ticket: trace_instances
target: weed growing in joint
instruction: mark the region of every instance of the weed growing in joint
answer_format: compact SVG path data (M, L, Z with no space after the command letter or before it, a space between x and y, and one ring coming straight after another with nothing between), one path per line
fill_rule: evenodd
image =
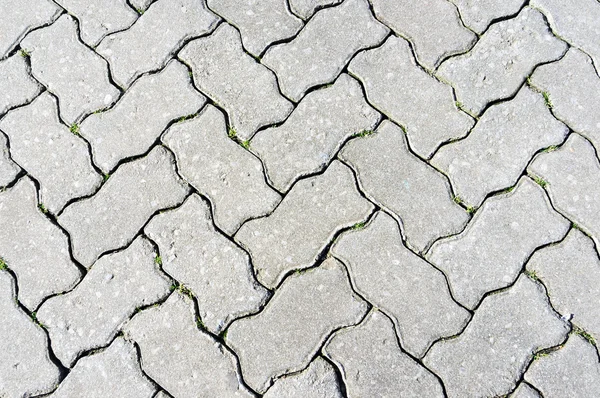
M236 130L230 127L228 131L228 137L233 139L234 138L237 136L237 132L235 131Z
M548 182L543 179L542 178L537 176L533 176L534 181L543 188L545 188L548 186Z
M375 133L373 130L365 129L367 130L362 130L361 132L354 134L354 137L364 137L369 136Z
M595 339L587 332L581 328L575 325L573 325L573 331L578 335L582 337L591 344L595 346L596 344Z
M246 149L249 149L250 147L250 141L248 140L244 141L242 141L241 140L240 145Z
M6 263L0 256L0 270L6 270L8 268Z
M70 132L77 136L80 136L80 132L79 125L77 124L72 124L70 127Z
M26 50L25 49L21 49L19 52L19 53L22 57L26 58L30 57L30 53Z
M154 259L155 264L160 265L162 265L162 260L161 256L156 256Z
M48 211L44 204L42 203L41 202L38 206L39 210L43 212L41 213L47 214L48 212Z
M359 222L355 224L351 227L352 229L353 230L360 230L365 228L366 224L366 222Z
M553 105L551 101L549 93L544 91L542 93L544 100L545 103L548 108L551 109L553 108Z
M535 271L524 270L525 274L530 278L535 281L539 281L539 277L537 275Z

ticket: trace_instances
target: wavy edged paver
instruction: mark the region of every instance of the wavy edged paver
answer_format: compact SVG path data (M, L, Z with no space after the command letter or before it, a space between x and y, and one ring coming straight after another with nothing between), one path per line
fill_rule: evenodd
M283 125L258 132L251 142L252 149L263 161L269 179L278 190L285 192L299 177L323 170L344 142L351 136L374 128L380 120L381 115L367 104L363 96L359 83L346 74L341 74L333 85L310 93L302 100Z
M77 25L73 17L64 14L50 26L31 33L22 41L21 45L31 56L31 69L34 77L46 86L50 92L54 93L59 99L60 116L69 124L75 123L84 115L106 106L113 102L119 95L118 89L110 83L108 76L108 68L106 61L79 41L77 30Z
M392 322L378 310L373 310L360 325L336 332L322 351L339 366L345 379L348 395L354 397L426 397L431 398L444 396L441 385L435 376L404 353L398 345Z
M332 82L356 53L362 49L378 45L387 36L389 29L376 20L371 13L367 0L346 0L340 5L322 10L317 12L295 38L291 42L277 45L270 48L261 61L277 73L282 92L288 97L295 101L299 101L309 88L321 84Z
M80 261L88 269L103 252L120 248L127 245L139 230L156 211L174 206L181 202L188 192L188 187L176 174L173 156L163 146L157 146L144 158L122 165L108 180L94 196L71 204L59 216L58 221L70 234L74 257Z
M363 82L368 99L379 110L396 122L406 127L408 138L412 149L422 157L428 158L442 142L465 136L474 123L473 119L456 107L451 87L440 82L425 72L417 66L407 42L395 36L390 36L382 46L358 54L349 65L348 70Z
M327 338L333 331L342 327L358 323L366 311L367 305L352 290L343 267L336 259L329 258L318 267L299 274L291 275L280 287L263 311L256 315L235 321L228 330L226 341L239 356L243 376L246 383L261 394L267 389L272 379L305 368Z
M263 396L265 398L273 398L292 397L296 396L304 398L343 398L334 368L326 360L319 356L303 371L297 374L283 377L275 381Z
M515 18L492 25L484 34L471 51L463 55L452 58L442 63L438 70L437 75L452 84L456 91L457 98L466 109L478 114L492 101L508 98L515 94L535 67L539 64L557 59L566 51L568 45L554 36L545 22L544 17L539 11L526 7Z
M192 291L197 299L202 322L211 332L218 334L234 319L258 310L266 298L267 291L254 280L248 255L233 243L216 231L211 221L210 207L197 195L193 194L177 209L162 213L154 217L145 228L145 233L158 244L164 270L172 277Z
M324 248L330 243L336 232L364 220L372 211L374 206L360 195L356 188L351 170L336 160L328 168L324 174L299 181L286 196L272 214L266 217L249 221L242 226L235 236L236 240L250 252L259 282L269 288L275 288L289 271L304 269L313 265Z
M128 29L111 35L105 38L97 48L98 53L104 56L109 62L114 80L123 87L129 87L134 80L143 73L160 69L175 52L189 39L209 33L220 19L206 8L204 0L158 0Z
M75 285L80 278L80 272L70 257L67 236L47 218L43 214L38 208L35 185L28 177L21 179L12 187L4 192L0 192L0 256L17 276L19 290L19 301L32 312L42 301L47 296L65 291Z
M447 275L455 299L470 309L474 309L487 292L508 286L516 279L525 262L537 247L557 241L566 236L570 222L553 210L543 189L527 177L522 177L519 181L514 191L495 196L485 201L465 230L458 235L438 241L433 245L426 257Z
M505 0L501 1L491 0L449 0L456 5L466 26L480 34L484 33L492 22L499 19L508 17L519 12L526 0Z
M431 160L432 164L448 175L457 196L467 205L479 207L487 194L513 186L538 150L562 143L570 130L566 126L554 118L545 104L543 96L524 86L513 100L492 106L484 113L468 136L463 140L442 147Z
M340 157L356 170L361 188L369 198L394 213L400 218L408 244L418 251L425 250L436 238L460 232L470 216L460 206L452 201L448 182L444 176L409 152L403 131L397 125L385 120L373 135L353 140L342 149Z
M95 263L80 284L72 291L63 295L55 296L44 302L37 313L38 320L47 327L55 354L62 363L70 367L81 353L107 345L114 337L122 326L139 307L150 305L166 297L170 291L170 281L162 275L154 261L155 255L152 245L140 236L127 249L104 256Z
M444 381L448 398L457 397L476 396L480 397L499 396L509 393L514 388L526 366L536 351L560 344L568 332L567 326L551 308L542 287L525 276L521 276L513 286L507 290L490 296L485 299L464 332L456 338L436 343L424 359L424 363Z
M5 135L0 130L0 189L6 186L12 182L17 176L20 171L20 167L14 163L11 158L7 144L8 143Z
M298 16L304 20L308 19L313 16L316 11L322 8L330 6L334 6L338 4L343 2L343 0L288 0L290 7L291 11Z
M6 133L10 140L12 159L22 167L40 183L40 201L51 213L58 213L71 199L88 195L95 193L103 178L93 168L86 143L78 137L70 132L68 128L59 121L57 104L54 98L48 93L43 93L29 105L13 110L0 121L0 129Z
M136 342L140 348L142 369L155 381L176 397L252 397L250 393L240 385L236 371L235 357L211 336L199 330L196 324L193 301L175 291L164 303L157 307L149 308L135 315L125 327L125 337Z
M16 54L0 62L0 116L10 109L17 106L25 104L34 99L41 89L40 85L32 78L28 72L28 68L26 58L20 54Z
M207 99L194 89L191 83L187 68L178 61L170 61L163 70L156 74L143 76L133 84L114 107L107 111L93 114L84 120L80 127L80 134L90 141L95 162L106 173L112 170L121 159L142 154L147 151L158 138L170 121L198 112L205 103Z

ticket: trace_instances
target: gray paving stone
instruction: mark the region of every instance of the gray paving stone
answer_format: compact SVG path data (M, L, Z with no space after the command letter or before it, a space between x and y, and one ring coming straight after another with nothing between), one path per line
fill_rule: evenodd
M252 149L263 161L270 180L279 191L287 191L299 177L323 170L345 141L353 135L366 130L372 130L380 120L380 114L368 105L363 97L359 83L346 74L342 74L333 85L310 93L304 98L283 125L258 132L251 142Z
M480 39L471 51L463 55L452 58L442 63L436 75L452 84L455 89L457 98L465 108L477 114L481 113L485 106L492 101L507 98L515 94L536 65L557 59L566 51L567 45L553 35L546 23L542 14L536 10L526 7L515 18L492 25Z
M289 0L290 9L297 15L305 20L311 18L318 9L329 6L333 6L339 4L344 0Z
M12 159L25 169L33 177L40 183L40 201L51 213L58 213L71 199L92 194L100 184L103 178L93 169L86 143L78 137L70 132L68 128L59 122L57 102L49 93L43 93L30 104L12 111L0 121L0 129L6 133L10 140Z
M179 209L162 213L154 217L145 228L145 233L158 244L164 270L170 275L193 292L198 301L200 314L203 323L212 333L219 334L233 319L257 311L266 298L267 291L254 280L248 255L233 243L216 231L211 221L210 207L198 196L193 193Z
M356 188L352 172L338 161L334 161L322 175L302 180L296 184L271 215L266 217L249 221L242 226L235 236L236 240L250 252L259 282L269 288L275 288L289 271L304 269L313 265L320 253L333 238L335 233L344 227L348 227L364 220L372 211L374 206L360 195Z
M20 170L20 169L11 159L7 144L6 136L0 131L0 188L7 186L10 183L16 178Z
M145 310L136 315L125 327L125 337L134 340L140 347L142 369L155 381L176 397L206 396L231 397L252 397L250 393L240 385L236 371L235 357L215 340L207 334L199 330L196 324L193 301L175 291L162 305Z
M59 369L50 361L46 336L40 327L33 323L30 317L21 310L16 301L16 285L8 272L0 270L0 311L2 315L2 322L0 322L0 350L2 357L0 364L0 396L9 398L18 397L28 397L49 392L53 389L59 378Z
M526 0L506 0L502 1L488 0L449 0L456 5L459 10L460 14L465 25L481 35L493 21L501 18L505 18L518 13Z
M510 398L541 398L539 394L531 387L527 384L521 382L517 388L510 396Z
M158 0L129 0L130 4L139 12L137 13L143 13L147 10L149 6L157 1Z
M321 357L317 357L309 366L307 369L298 374L283 377L275 381L274 385L262 396L265 398L273 398L292 397L297 396L305 398L342 398L343 395L338 384L334 368L325 360Z
M158 138L170 121L198 112L205 103L207 99L194 89L189 78L187 68L178 61L170 61L162 71L156 74L143 76L135 82L114 107L107 111L90 115L81 123L80 134L90 141L95 162L106 174L115 167L119 161L127 157L140 155L146 152Z
M527 177L523 177L519 181L514 191L495 196L485 201L465 230L458 235L438 241L433 245L427 255L428 259L439 267L447 276L456 300L471 309L476 307L485 293L510 285L517 277L525 262L537 247L559 240L567 234L570 222L553 210L542 188Z
M32 312L45 297L68 290L80 280L80 272L70 258L67 238L58 227L45 217L38 208L34 183L29 178L25 177L18 181L16 185L4 192L0 192L0 256L17 276L19 290L19 301Z
M358 323L366 311L367 304L353 293L342 265L335 259L329 258L318 267L299 274L291 275L276 292L263 311L256 315L236 320L229 328L226 341L238 355L244 379L249 386L261 394L267 389L272 379L305 368L328 337L333 331L342 327Z
M142 374L136 350L133 344L118 336L108 348L103 351L85 357L79 360L76 365L54 393L48 396L54 398L62 398L79 397L94 398L117 397L140 398L152 398L156 390L153 384Z
M41 88L37 82L29 75L25 57L16 54L0 62L0 117L11 108L24 104L32 100L39 93Z
M463 333L456 338L436 343L428 353L424 360L424 364L443 379L448 397L483 396L500 396L513 390L524 368L529 363L535 351L560 344L567 333L567 326L552 310L541 286L525 276L521 276L513 286L507 290L490 296L486 298Z
M400 218L408 244L417 251L423 251L437 238L459 232L469 219L468 213L452 200L448 182L444 176L409 152L404 134L399 127L388 121L384 121L373 135L351 141L341 150L340 157L356 170L361 188L370 199L394 213Z
M434 375L418 364L400 349L392 324L382 313L374 309L359 326L342 330L336 333L324 348L325 354L338 364L344 374L348 395L354 397L444 397L441 385Z
M541 149L562 143L569 131L568 127L558 121L554 118L545 104L543 96L524 86L513 100L492 106L484 113L468 136L463 140L442 147L430 161L433 165L444 172L449 177L455 192L468 206L479 207L487 194L513 186L537 151Z
M314 16L292 41L271 47L264 56L262 62L276 72L282 92L294 101L299 101L309 88L321 84L332 82L356 53L362 49L380 44L390 30L377 21L371 13L367 0L346 0L341 5L319 11Z
M144 158L122 165L108 180L94 196L71 204L59 215L58 222L70 232L73 255L88 269L101 253L126 246L145 223L156 211L174 206L182 201L188 191L187 185L177 177L172 155L163 146L157 146Z
M159 391L154 397L155 398L172 398L163 391Z
M82 281L74 290L66 294L52 297L43 303L37 313L37 317L48 329L55 355L65 365L71 367L79 355L87 351L108 345L121 328L137 308L155 303L168 295L171 283L159 270L154 260L155 254L152 246L146 239L139 237L127 249L104 256L97 261Z
M216 225L231 236L248 219L263 216L272 211L281 199L280 195L266 184L260 160L227 136L227 130L223 113L209 104L198 117L171 126L163 138L163 142L175 153L179 171L183 177L202 194L206 195L211 201L214 213L214 220Z
M458 109L455 105L451 87L436 80L417 66L406 41L392 35L382 46L358 54L349 65L348 70L363 82L369 101L390 118L405 127L411 147L420 156L429 158L438 146L445 141L465 136L474 123L473 119Z
M129 87L136 78L144 73L162 68L170 57L189 39L209 33L220 19L207 9L204 1L196 0L158 0L146 11L132 27L124 31L113 34L105 38L97 48L98 53L104 56L109 62L114 80L121 86L125 88Z
M422 357L429 346L437 339L459 333L470 317L469 313L452 301L444 276L429 264L403 246L398 225L392 217L383 212L378 212L366 228L345 233L337 240L331 251L335 257L343 261L347 266L353 285L358 293L372 304L388 313L395 322L403 348L417 357Z

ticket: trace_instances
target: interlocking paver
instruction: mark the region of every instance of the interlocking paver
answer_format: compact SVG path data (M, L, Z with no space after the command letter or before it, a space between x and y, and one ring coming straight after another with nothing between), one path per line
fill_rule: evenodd
M287 278L261 313L235 321L229 328L226 341L238 355L244 379L249 386L260 393L264 392L273 378L303 369L310 363L311 359L332 332L342 327L358 323L366 311L366 304L352 290L342 265L336 259L328 258L317 268Z
M343 396L337 381L335 371L329 363L321 357L317 357L309 366L307 369L298 374L279 378L273 385L263 396L265 398L275 398L299 396L305 398L342 398Z
M437 238L459 232L468 221L468 214L452 200L448 183L445 177L410 153L408 149L406 139L403 132L399 127L388 121L384 121L373 135L351 141L341 150L340 157L356 170L359 182L366 195L374 201L399 216L408 244L418 251L424 250Z
M290 7L291 11L297 15L305 20L313 16L316 11L324 7L330 6L334 6L342 2L344 0L288 0Z
M295 101L299 101L310 88L317 85L332 82L356 53L362 49L378 45L388 33L389 29L377 21L371 14L367 0L345 0L342 4L322 10L317 12L295 38L291 42L273 46L268 50L263 58L263 63L273 69L277 75L282 92L288 97Z
M265 183L261 161L228 137L224 114L209 104L196 118L171 126L163 138L164 143L175 153L179 170L182 176L202 194L206 195L211 201L214 213L214 223L228 234L233 234L246 220L266 215L281 201L280 195Z
M20 169L12 160L8 149L6 136L0 131L0 188L7 186L10 183L16 178L20 170Z
M566 51L567 45L552 34L541 13L526 6L516 18L492 25L480 39L471 51L463 55L449 59L441 64L436 75L451 83L455 88L458 101L462 102L464 107L478 114L492 101L509 98L516 93L536 65L557 59Z
M380 120L380 114L366 103L358 82L346 74L342 74L332 86L309 93L292 113L283 125L260 131L251 141L252 150L263 160L269 179L278 190L286 192L296 180L303 175L314 173L324 169L343 143L352 135L373 129Z
M145 228L146 234L158 244L164 270L179 282L191 290L198 300L200 315L204 326L217 335L234 319L249 313L257 312L266 297L267 291L256 283L252 274L248 255L232 242L217 232L211 221L210 207L196 194L190 196L182 206L175 210L165 212L154 217Z
M541 398L539 394L531 387L527 384L523 383L520 383L516 390L511 394L509 398Z
M361 397L444 397L441 385L434 375L429 372L402 351L398 345L392 323L379 311L373 310L359 326L342 330L336 333L324 349L325 354L338 364L344 371L347 390L350 396Z
M40 87L29 74L25 56L16 54L0 62L0 117L11 108L24 104L32 100L40 91Z
M58 222L70 233L73 254L85 267L89 267L104 252L125 246L144 225L154 212L180 203L188 192L188 187L177 177L171 153L161 146L157 146L144 158L122 165L108 180L94 196L71 204L59 215Z
M128 29L108 36L97 46L97 51L109 61L114 80L123 87L129 87L136 78L144 73L162 68L169 58L188 40L194 37L208 34L220 19L207 9L204 1L198 0L158 0Z
M465 25L480 34L484 33L487 28L493 21L513 15L519 12L526 0L504 0L500 2L493 0L449 0L456 5L459 10L460 14Z
M170 121L198 112L206 101L205 97L194 89L189 78L187 68L178 61L171 61L163 70L156 74L143 76L135 82L114 107L107 111L93 114L84 120L80 127L80 134L88 139L92 147L92 151L96 164L106 173L113 169L119 161L125 158L142 154L148 150L167 126Z
M336 232L345 227L349 227L364 220L373 209L373 205L362 197L356 189L352 171L338 161L334 161L324 174L299 181L272 214L264 218L249 221L243 225L235 236L236 240L250 252L259 282L269 288L275 288L289 271L303 269L314 265L320 253L329 243Z
M241 40L238 31L230 25L223 23L208 37L198 39L191 42L179 53L179 57L192 67L195 84L206 94L228 112L230 127L241 140L248 140L261 127L283 121L292 110L292 104L279 93L275 76L272 72L243 51Z
M443 380L448 397L483 396L499 396L509 393L515 386L524 367L531 359L535 351L560 344L568 331L567 326L552 310L541 286L525 276L521 276L513 286L506 291L492 295L486 298L463 333L454 339L437 342L424 358L424 363Z

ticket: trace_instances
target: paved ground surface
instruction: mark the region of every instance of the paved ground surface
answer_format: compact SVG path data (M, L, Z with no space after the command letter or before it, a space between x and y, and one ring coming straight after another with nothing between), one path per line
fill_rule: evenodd
M0 0L0 397L501 397L600 397L600 257L600 2L596 0L428 0L206 0Z

